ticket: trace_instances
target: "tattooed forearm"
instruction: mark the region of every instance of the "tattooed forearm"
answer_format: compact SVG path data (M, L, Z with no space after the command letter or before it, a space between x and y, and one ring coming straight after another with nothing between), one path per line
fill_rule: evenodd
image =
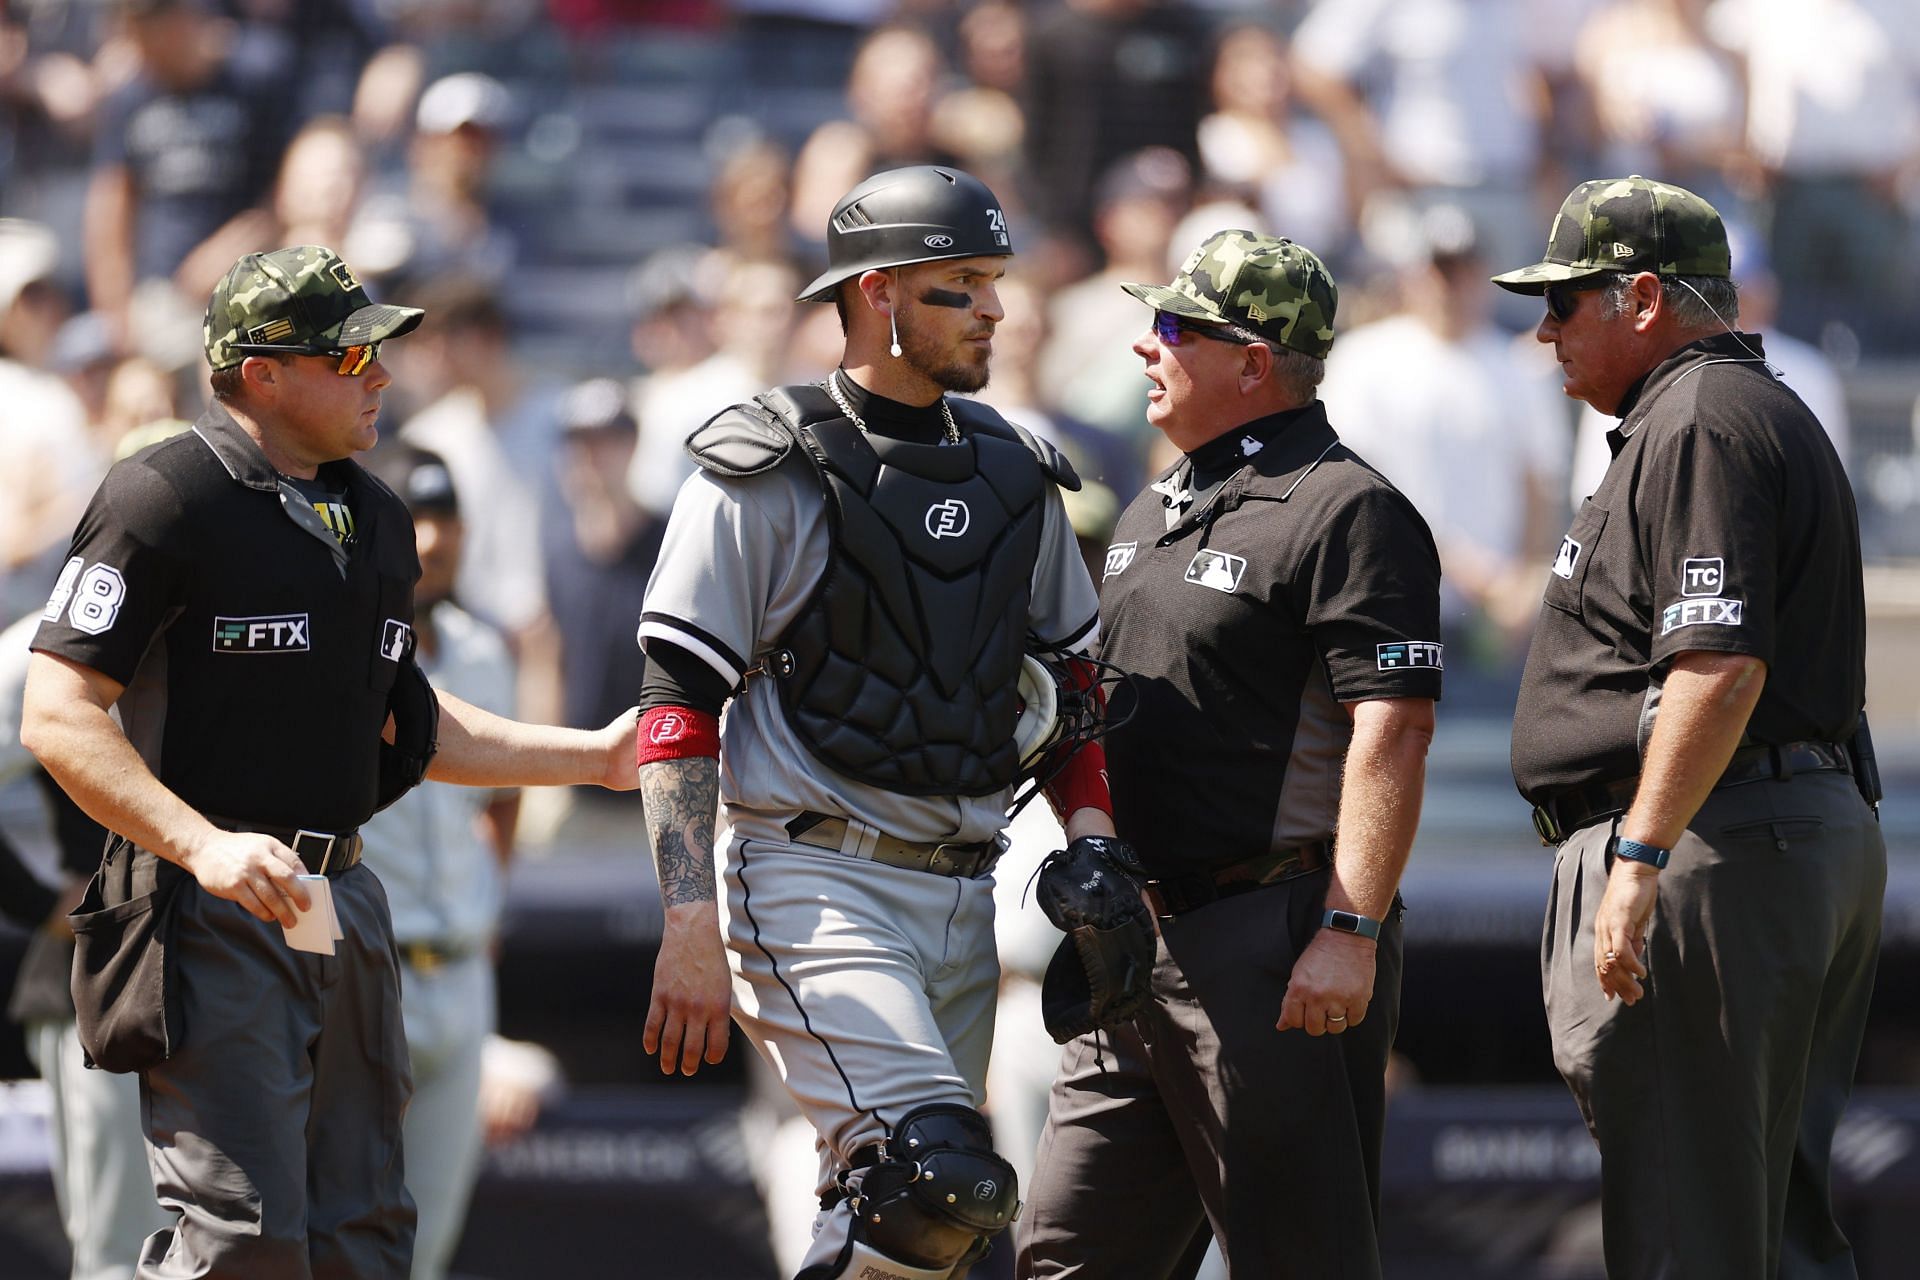
M717 796L718 762L713 758L694 757L651 762L640 767L640 783L647 828L664 906L715 900L716 890L713 844Z

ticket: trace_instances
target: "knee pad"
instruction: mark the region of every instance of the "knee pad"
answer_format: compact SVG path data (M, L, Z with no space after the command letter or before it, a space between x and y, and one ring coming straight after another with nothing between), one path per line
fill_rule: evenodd
M955 1104L932 1104L913 1109L896 1126L879 1162L865 1170L849 1196L854 1240L892 1261L945 1276L953 1267L984 1257L992 1238L1018 1217L1017 1174L1011 1165L992 1150L989 1124L976 1110Z

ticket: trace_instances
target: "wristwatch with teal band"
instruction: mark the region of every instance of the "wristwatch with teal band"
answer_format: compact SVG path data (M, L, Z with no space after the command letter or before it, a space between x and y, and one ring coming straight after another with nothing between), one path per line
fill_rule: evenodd
M1382 922L1347 910L1327 909L1322 918L1322 927L1377 940L1381 932Z

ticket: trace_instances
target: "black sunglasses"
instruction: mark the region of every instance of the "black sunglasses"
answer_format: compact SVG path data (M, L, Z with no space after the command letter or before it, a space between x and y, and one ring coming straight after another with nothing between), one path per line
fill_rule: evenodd
M1262 341L1241 336L1224 327L1202 323L1167 311L1155 309L1153 325L1158 341L1169 348L1181 346L1181 334L1189 333L1238 346L1267 345Z
M1543 294L1547 314L1557 323L1564 323L1571 319L1578 307L1578 294L1604 289L1611 281L1611 276L1601 275L1574 282L1554 284L1545 287Z
M359 376L374 361L379 358L381 343L376 341L342 348L317 348L289 345L251 344L236 345L234 349L246 354L274 352L337 359L336 373L341 376Z

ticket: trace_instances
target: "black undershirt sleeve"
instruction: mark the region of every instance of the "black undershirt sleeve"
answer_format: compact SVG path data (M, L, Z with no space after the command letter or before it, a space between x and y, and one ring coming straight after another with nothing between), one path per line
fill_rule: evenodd
M661 706L683 707L718 716L732 691L723 677L704 661L669 641L654 639L648 644L648 661L639 702L642 712Z

